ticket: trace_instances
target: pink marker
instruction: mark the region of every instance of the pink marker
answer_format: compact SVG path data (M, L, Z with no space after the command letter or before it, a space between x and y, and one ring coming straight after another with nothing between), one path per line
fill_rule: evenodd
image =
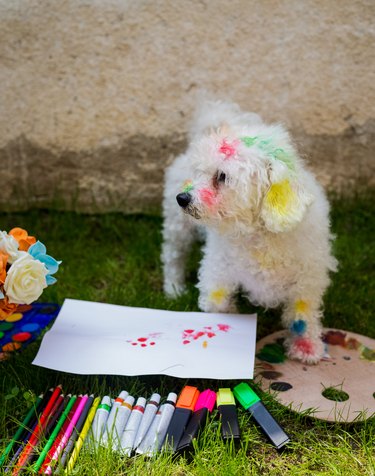
M83 410L87 400L89 398L88 395L84 395L81 399L74 414L73 414L72 418L69 423L63 436L62 437L51 458L50 463L46 469L45 468L44 474L52 474L52 470L53 462L57 460L59 456L65 447L74 429Z
M199 431L203 429L207 421L209 413L211 413L215 405L216 399L216 392L209 390L204 390L200 395L197 401L195 406L193 415L191 417L183 435L178 445L177 450L179 452L184 452L191 449L193 440L198 436Z

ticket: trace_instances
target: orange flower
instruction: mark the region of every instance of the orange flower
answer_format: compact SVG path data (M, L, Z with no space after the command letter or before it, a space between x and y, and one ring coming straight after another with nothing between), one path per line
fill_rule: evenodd
M4 284L6 276L6 268L8 257L8 255L0 251L0 284Z
M19 245L19 250L22 251L27 251L32 244L36 243L36 238L32 236L29 236L27 231L19 227L11 229L8 234L12 236L18 241Z
M12 314L17 310L18 306L18 304L9 303L7 297L4 297L4 299L0 299L0 321L5 320L8 316Z

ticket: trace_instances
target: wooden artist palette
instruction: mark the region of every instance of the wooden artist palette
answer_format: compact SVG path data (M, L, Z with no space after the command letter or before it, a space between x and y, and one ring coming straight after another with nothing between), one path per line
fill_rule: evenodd
M324 329L324 340L326 344L326 354L317 365L307 365L297 361L289 360L285 355L282 343L287 331L279 331L264 338L259 341L256 348L255 375L254 379L264 391L271 392L280 403L299 413L305 413L310 416L323 420L343 422L363 421L375 415L375 340L355 333L332 329Z

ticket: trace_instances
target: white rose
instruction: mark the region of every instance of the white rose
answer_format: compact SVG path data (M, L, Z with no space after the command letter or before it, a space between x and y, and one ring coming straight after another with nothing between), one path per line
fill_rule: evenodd
M18 258L20 252L18 248L19 248L19 245L17 241L13 236L9 235L4 231L0 231L0 251L1 251L8 255L8 263L11 264Z
M4 284L4 289L10 303L21 304L30 304L40 297L43 291L43 289L47 287L46 278L48 271L42 262L33 258L28 252L19 252L19 257L12 265L8 271Z

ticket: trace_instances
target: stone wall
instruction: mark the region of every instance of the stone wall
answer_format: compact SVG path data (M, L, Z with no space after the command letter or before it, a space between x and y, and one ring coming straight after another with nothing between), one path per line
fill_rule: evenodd
M204 88L218 98L235 100L244 108L261 114L266 120L284 123L296 138L301 151L326 187L344 192L360 184L374 184L375 108L375 2L371 0L185 0L0 0L0 159L2 183L0 210L26 209L32 206L57 206L85 211L141 211L160 203L164 167L186 144L186 133L197 90Z

